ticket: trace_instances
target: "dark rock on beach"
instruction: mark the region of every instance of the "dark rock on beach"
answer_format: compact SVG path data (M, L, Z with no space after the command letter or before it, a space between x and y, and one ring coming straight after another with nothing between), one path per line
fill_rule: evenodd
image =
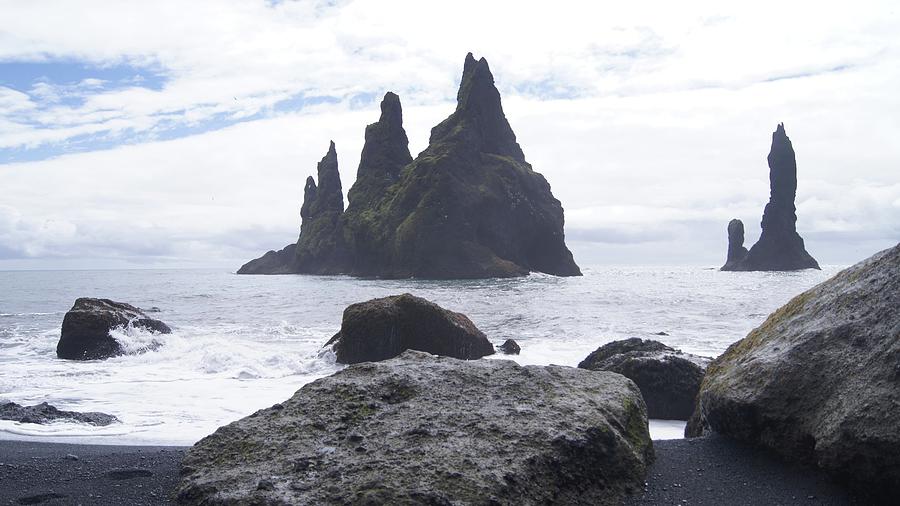
M495 353L493 346L484 334L465 315L447 310L427 300L406 294L367 301L351 305L345 309L340 330L325 346L333 346L338 362L349 364L361 362L384 360L395 357L409 349L462 359L475 359Z
M728 227L729 245L727 262L720 270L731 271L785 271L811 268L819 269L818 263L805 249L804 241L796 231L796 211L795 202L797 186L797 171L795 155L792 144L785 131L783 124L779 124L773 135L768 161L770 172L770 199L764 210L761 225L762 230L759 241L748 251L743 248L743 223L738 220L732 220Z
M842 480L854 483L886 498L900 494L900 366L900 256L900 244L843 271L831 279L795 297L744 338L727 349L709 368L698 398L696 412L687 430L689 437L713 431L767 448L787 458L815 464Z
M0 420L9 420L24 423L44 424L61 420L68 420L98 426L105 426L119 421L115 416L98 412L79 412L59 410L46 402L31 406L24 406L11 402L0 404Z
M184 504L619 504L625 495L639 490L652 454L644 405L635 384L618 374L589 372L562 366L522 366L506 360L464 361L409 351L390 361L358 364L304 386L289 400L223 427L196 444L185 456L176 501Z
M131 305L106 299L86 298L78 298L71 309L66 314L63 320L60 339L57 346L57 356L62 359L81 360L103 359L123 354L124 350L118 341L109 335L110 330L119 327L141 328L156 333L167 334L172 331L165 323L147 316L138 308Z
M298 242L279 251L271 251L239 268L239 274L346 274L370 277L399 278L478 278L522 276L533 270L567 277L581 274L564 242L564 218L561 203L553 197L548 182L528 164L503 111L499 94L486 59L476 60L470 53L466 58L454 113L432 129L429 146L413 160L409 152L399 97L389 91L383 99L379 121L368 126L356 181L349 193L349 206L344 213L334 144L318 167L319 182L308 179L301 214L303 222Z
M609 371L621 374L635 382L641 391L647 407L649 418L687 420L692 413L695 399L710 359L681 352L657 341L631 338L625 340L615 341L602 346L590 354L577 367L597 371Z
M496 349L500 350L503 353L509 355L517 355L522 351L516 340L508 339Z

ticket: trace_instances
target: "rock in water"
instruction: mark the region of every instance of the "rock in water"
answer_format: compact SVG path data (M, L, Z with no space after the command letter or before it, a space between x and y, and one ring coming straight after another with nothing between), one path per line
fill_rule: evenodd
M697 409L686 435L694 436L710 430L767 447L784 456L816 464L841 479L853 481L884 494L900 495L900 370L900 244L843 271L831 279L799 295L768 317L766 321L710 364L697 401Z
M406 294L367 301L351 305L344 310L341 329L325 346L332 345L338 362L348 364L361 362L385 360L399 355L408 349L461 359L475 359L495 353L493 346L484 334L465 315L446 310L428 300Z
M737 241L737 224L734 230L734 241L732 224L740 220L732 220L728 227L729 239L728 261L720 270L733 271L785 271L811 268L819 269L818 263L805 249L804 242L796 230L796 214L795 201L797 185L797 173L795 155L791 142L785 132L783 124L779 124L774 134L768 160L770 171L770 201L765 207L761 225L762 232L759 240L748 252L743 249L743 223L740 224L740 242Z
M11 402L0 404L0 420L9 420L24 423L44 424L61 420L68 420L98 426L106 426L119 421L115 416L98 412L85 412L63 411L44 402L33 406L24 406Z
M499 346L498 348L502 353L510 355L511 354L517 355L521 353L521 348L515 340L511 339L507 339L504 343Z
M522 366L506 360L463 361L411 351L389 361L358 364L304 386L291 399L226 426L197 443L183 459L182 479L176 491L178 504L620 504L624 495L641 488L652 451L644 405L635 384L618 374L589 372L562 366Z
M694 402L710 359L685 353L665 345L659 341L631 338L625 340L615 341L602 346L591 354L577 366L588 370L617 372L634 381L640 389L646 404L649 417L659 419L688 420L693 410Z
M138 308L131 305L106 299L86 298L78 298L71 309L66 314L63 320L60 339L57 346L57 356L62 359L81 360L103 359L123 354L124 350L119 342L108 333L116 327L129 327L145 329L156 333L167 334L172 331L165 323L147 316Z
M471 53L466 57L456 111L432 130L428 147L414 160L409 154L399 98L391 92L384 96L379 121L367 127L357 179L349 193L349 206L344 213L336 198L340 191L336 159L328 164L327 173L338 185L331 184L328 213L316 214L307 202L322 199L324 158L319 167L319 188L310 180L307 184L301 235L295 247L271 252L243 266L238 273L276 273L343 274L392 278L476 278L520 276L535 271L570 277L581 273L564 241L564 218L561 203L553 197L548 182L528 164L505 115L486 59L475 60Z
M749 251L744 246L744 226L742 221L738 219L732 219L729 223L727 228L728 236L728 250L726 264L720 269L726 271L737 270L741 263L745 261Z

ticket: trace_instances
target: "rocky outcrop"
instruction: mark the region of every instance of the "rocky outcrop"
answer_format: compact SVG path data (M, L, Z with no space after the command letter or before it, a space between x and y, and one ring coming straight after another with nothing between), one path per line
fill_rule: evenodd
M521 353L521 349L517 342L511 339L507 339L504 343L498 346L498 350L505 354L510 355L517 355Z
M488 63L466 56L455 112L432 130L428 147L414 160L409 154L399 98L391 92L384 96L379 121L368 126L356 182L350 190L348 211L342 213L335 199L326 217L304 212L301 235L291 258L289 248L268 254L243 266L238 273L277 273L342 274L392 278L477 278L522 276L533 270L563 276L581 275L565 243L563 209L551 193L549 183L529 165L504 114ZM318 189L307 182L306 201L322 199L323 171L320 163ZM329 165L340 190L335 161Z
M302 387L291 399L221 428L189 449L183 461L182 478L176 490L178 504L619 504L625 495L642 487L652 452L643 400L632 382L617 374L589 372L562 366L522 366L507 360L464 361L409 351L397 358L383 362L358 364Z
M744 338L727 349L709 368L698 397L695 417L687 431L690 437L710 430L766 447L786 457L816 464L838 477L886 494L900 495L900 365L900 244L843 271L831 279L795 297Z
M61 330L61 336L57 346L57 356L62 359L81 360L103 359L123 354L124 350L119 342L110 335L110 330L119 327L137 328L166 335L172 331L165 323L147 316L138 308L131 305L106 299L88 298L78 298L64 317Z
M657 341L632 338L624 340L615 341L602 346L590 354L577 367L597 371L609 371L621 374L635 382L643 395L650 418L661 419L688 420L693 410L694 402L710 359L681 352Z
M721 269L725 271L738 270L741 264L745 261L749 251L744 246L744 226L742 221L738 219L732 219L729 223L727 228L728 238L728 249L726 263Z
M804 241L796 231L796 214L795 201L797 185L797 172L795 156L791 141L786 134L783 124L779 124L773 136L768 162L770 170L770 199L765 208L761 224L762 231L758 242L749 251L743 250L743 223L740 224L740 241L738 241L736 224L733 235L732 225L740 220L732 220L728 226L729 242L728 260L721 270L732 271L785 271L811 268L819 269L818 263L805 249Z
M98 426L106 426L119 421L115 416L98 412L85 412L63 411L44 402L33 406L24 406L11 402L0 404L0 420L9 420L22 423L44 424L57 421L71 421Z
M395 357L408 349L461 359L475 359L495 353L493 346L484 334L465 315L446 310L428 300L406 294L367 301L351 305L345 309L340 330L325 346L332 346L339 363L351 364L360 362L384 360Z

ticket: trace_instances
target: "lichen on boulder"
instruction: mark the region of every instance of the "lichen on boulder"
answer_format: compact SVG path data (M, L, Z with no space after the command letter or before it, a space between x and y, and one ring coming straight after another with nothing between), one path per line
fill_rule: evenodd
M221 428L195 445L185 455L176 501L181 505L279 504L620 504L624 497L643 486L646 469L653 456L644 404L634 383L615 373L596 373L563 366L522 366L507 360L464 361L409 351L391 361L360 363L302 387L291 399Z
M698 397L695 413L685 432L690 437L713 431L771 449L787 458L815 464L842 480L861 485L870 492L887 497L900 493L900 367L900 244L844 270L836 276L799 295L769 316L763 323L710 364Z

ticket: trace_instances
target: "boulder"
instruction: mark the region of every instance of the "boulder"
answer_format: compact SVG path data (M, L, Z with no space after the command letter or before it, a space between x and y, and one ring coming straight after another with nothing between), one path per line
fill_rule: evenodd
M649 418L661 419L688 420L693 410L694 402L704 376L706 368L711 359L685 353L665 345L659 341L632 338L624 340L615 341L602 346L590 354L577 367L597 371L609 371L621 374L635 382L641 391L646 404Z
M517 342L511 339L507 339L507 340L497 348L503 353L508 355L512 354L517 355L520 353L521 349Z
M357 364L305 386L286 401L221 428L192 447L185 456L175 501L183 505L254 504L620 504L625 495L642 488L647 465L653 456L644 404L634 383L617 374L589 372L562 366L522 366L507 360L464 361L407 350L402 356L383 362Z
M398 356L407 349L415 350L462 359L475 359L495 353L493 346L484 334L465 315L447 310L431 302L407 293L402 295L385 297L351 305L345 309L340 330L325 346L332 346L338 362L347 364L383 360Z
M156 333L167 334L172 331L165 323L147 316L138 308L131 305L106 299L88 298L78 298L64 317L61 330L61 336L57 346L57 356L62 359L81 360L103 359L123 354L124 350L119 342L109 335L110 330L119 327L141 328Z
M738 220L732 220L728 226L729 243L728 260L721 270L730 271L785 271L811 268L819 269L818 263L805 249L804 241L796 231L797 218L795 204L797 185L797 171L795 155L792 144L785 131L783 124L779 124L772 137L772 142L768 159L770 186L770 199L764 210L761 225L761 234L757 243L747 251L743 248L743 223Z
M85 412L63 411L45 402L31 406L24 406L11 402L0 404L0 420L9 420L24 423L44 424L56 421L64 420L90 424L96 426L105 426L119 421L115 416L98 412Z
M432 129L428 147L413 160L408 148L408 139L402 124L402 110L399 97L389 91L384 97L378 122L368 125L356 181L348 193L349 205L344 212L333 144L318 168L319 184L308 178L301 213L301 235L292 251L289 246L278 252L273 251L240 267L239 274L346 274L365 277L434 279L513 277L535 271L564 276L582 275L564 241L564 211L545 178L528 164L503 111L500 97L486 59L476 60L471 53L466 56L454 113Z
M709 366L698 398L695 414L686 431L689 437L712 431L766 447L789 459L813 463L841 478L882 494L900 495L900 306L900 244L851 267L798 296L769 316L764 323L728 349Z

